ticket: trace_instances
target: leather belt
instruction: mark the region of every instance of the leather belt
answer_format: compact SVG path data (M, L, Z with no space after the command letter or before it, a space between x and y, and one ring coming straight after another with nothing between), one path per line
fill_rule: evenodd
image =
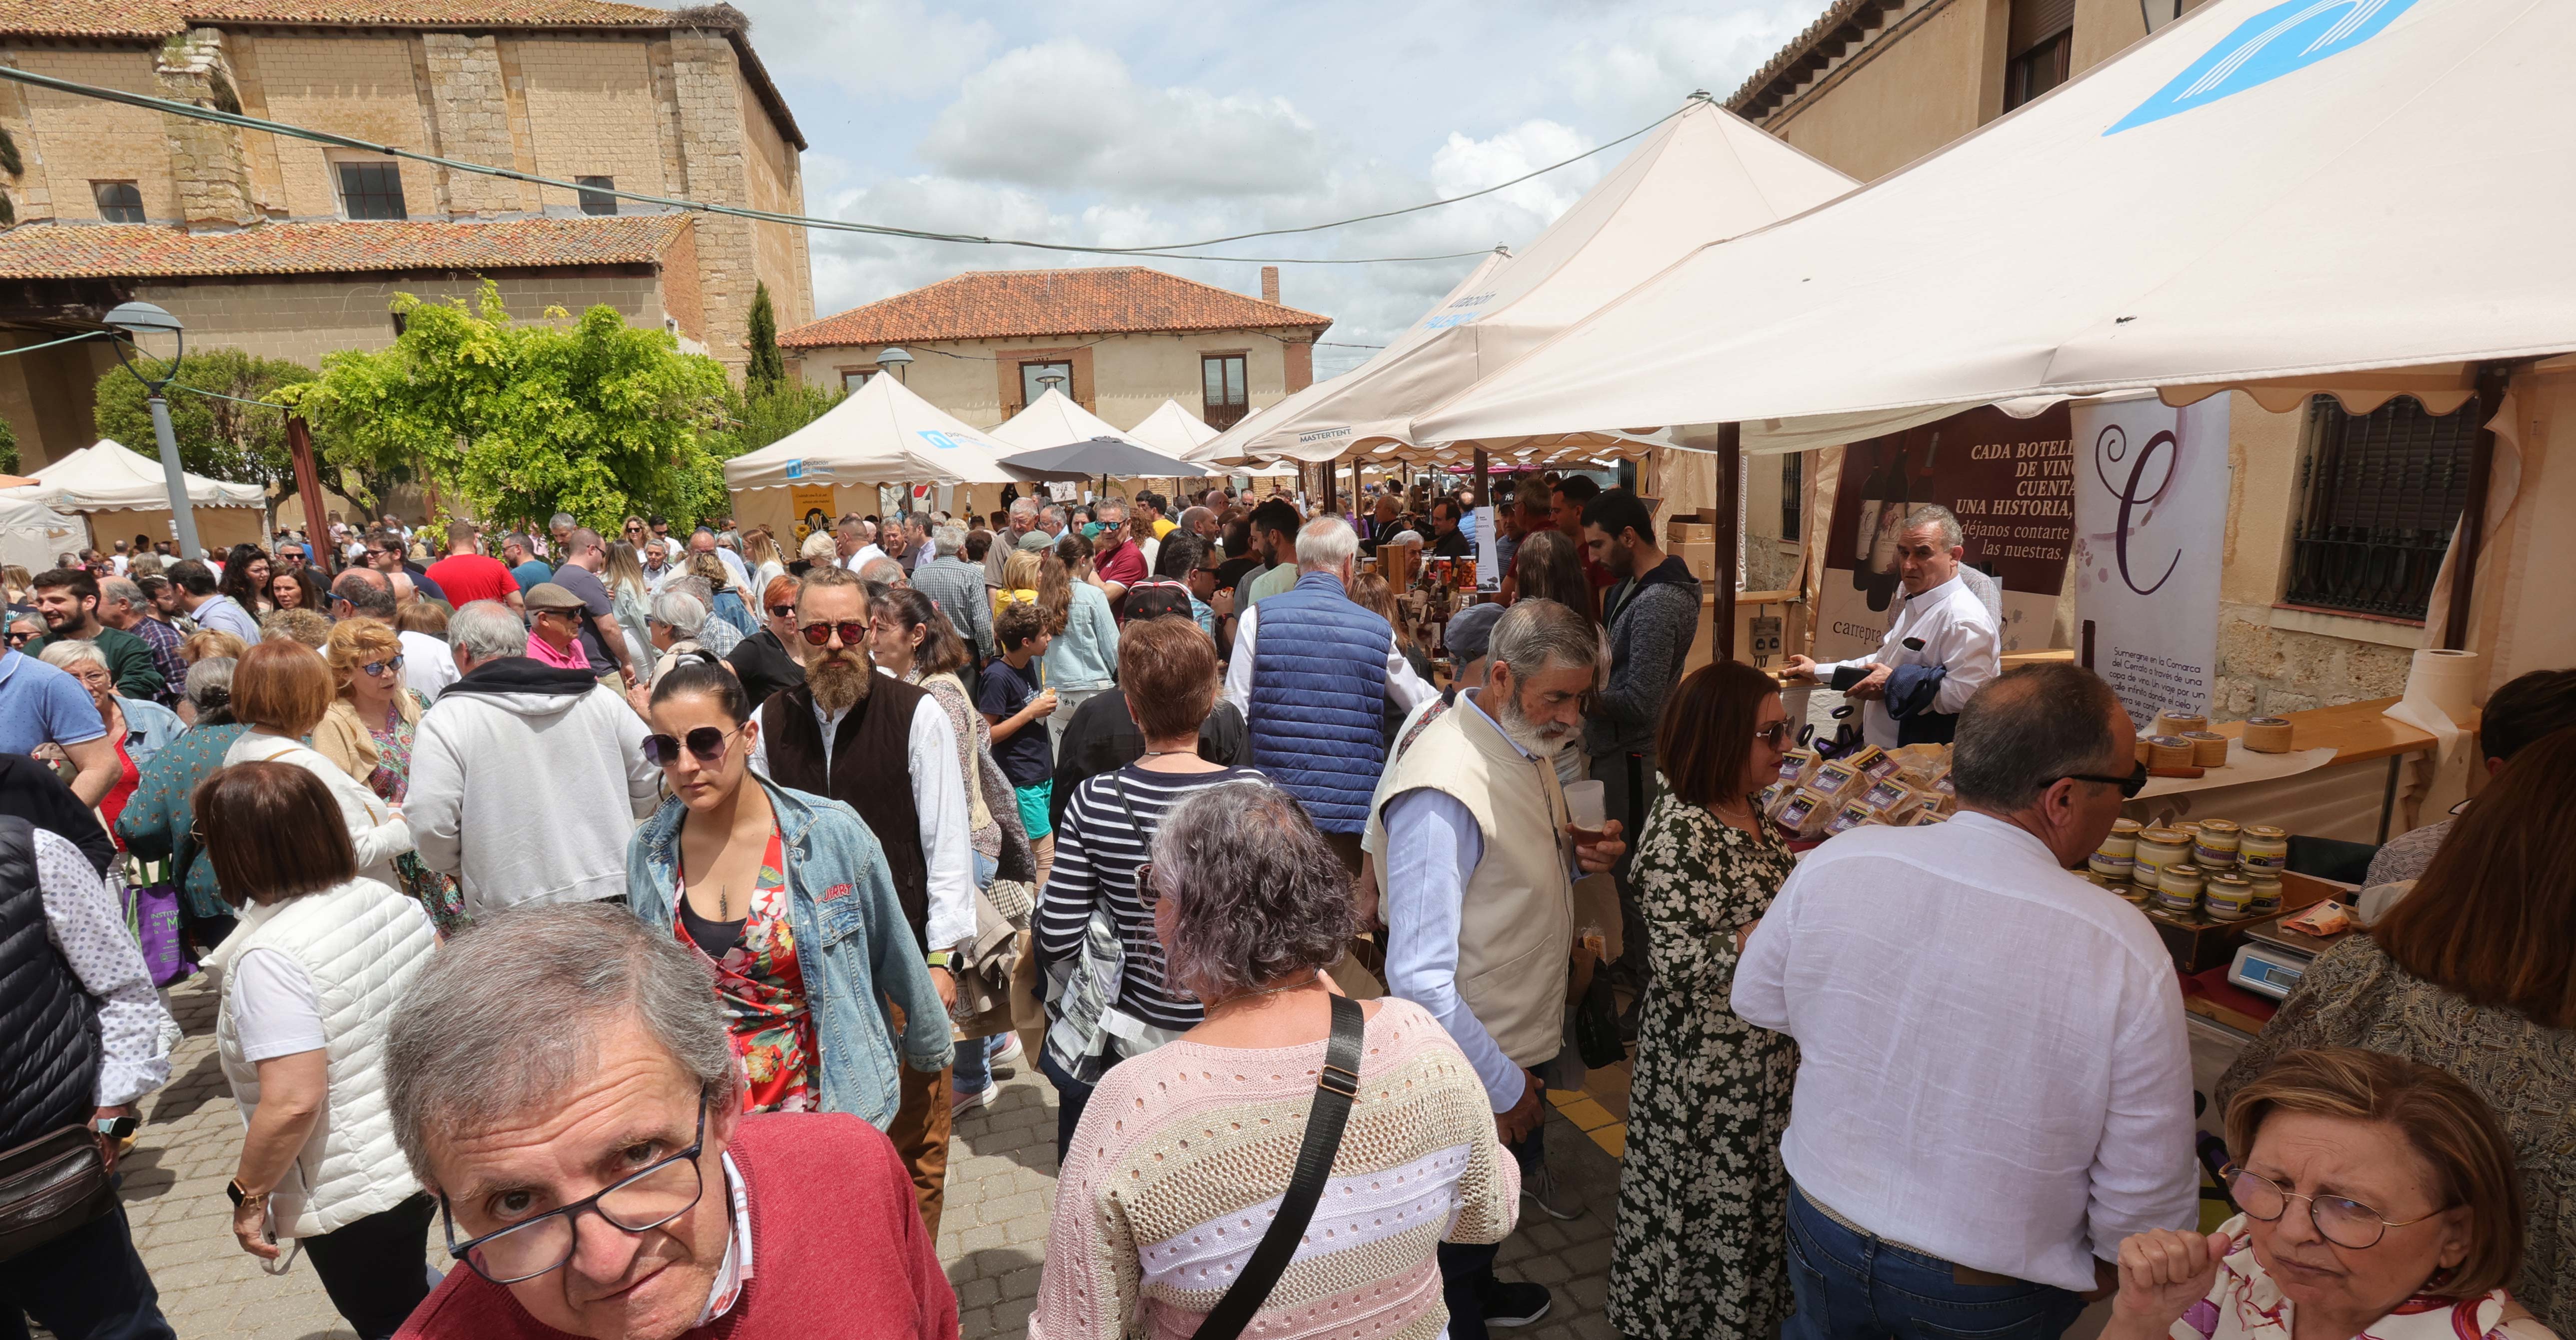
M1981 1270L1951 1261L1935 1252L1881 1235L1855 1222L1800 1187L1797 1193L1827 1219L1851 1232L1934 1261L1949 1265L1954 1283L1976 1286L2001 1287L2028 1283L2019 1278Z

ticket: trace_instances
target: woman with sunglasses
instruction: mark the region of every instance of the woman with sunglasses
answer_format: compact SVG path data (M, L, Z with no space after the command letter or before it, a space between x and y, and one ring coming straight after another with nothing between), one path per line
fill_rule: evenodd
M2524 1253L2524 1217L2512 1143L2493 1112L2463 1081L2431 1065L2354 1047L2284 1053L2232 1098L2226 1110L2227 1145L2237 1162L2224 1173L2228 1198L2240 1212L2210 1234L2164 1228L2129 1236L2119 1246L2119 1285L2103 1340L2550 1340L2552 1333L2507 1291Z
M387 1025L403 993L434 952L437 936L414 902L379 881L363 877L332 792L310 770L281 762L245 762L225 768L199 785L191 798L197 827L225 898L240 910L239 926L206 962L221 991L216 1024L217 1056L247 1126L231 1183L232 1230L242 1250L273 1263L299 1242L336 1308L362 1340L392 1336L439 1280L422 1261L422 1245L435 1209L393 1140L382 1065Z
M899 1109L899 1066L934 1074L951 1063L949 1019L910 931L877 840L852 810L826 799L777 786L748 767L760 731L737 677L722 665L679 664L654 686L645 748L673 793L630 840L628 906L648 926L662 929L705 959L749 1082L742 1100L746 1111L852 1112L884 1130ZM906 1025L897 1031L885 1001L901 1008Z
M323 654L336 683L336 695L312 736L312 747L390 806L399 807L407 798L413 746L426 701L403 685L404 656L397 632L377 619L351 618L334 625ZM393 859L401 887L419 899L442 935L460 929L464 918L462 899L453 878L422 865L415 853L406 851Z
M1793 728L1770 676L1741 662L1720 661L1695 671L1678 684L1663 709L1656 746L1664 787L1641 832L1632 877L1648 936L1652 981L1640 1005L1625 1175L1621 1185L1609 1303L1611 1322L1625 1335L1663 1340L1711 1335L1769 1335L1792 1309L1785 1253L1787 1181L1776 1150L1788 1121L1798 1053L1787 1036L1751 1025L1733 1014L1728 1002L1741 945L1795 866L1792 857L1759 811L1753 796L1774 780Z
M805 682L804 666L795 649L799 635L796 620L796 604L800 582L795 577L782 575L769 580L761 590L761 629L739 642L725 657L742 682L754 712L772 695Z

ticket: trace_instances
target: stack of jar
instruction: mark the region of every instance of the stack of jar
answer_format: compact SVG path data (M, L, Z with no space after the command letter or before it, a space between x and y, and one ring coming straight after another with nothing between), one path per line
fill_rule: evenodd
M2204 914L2212 920L2229 921L2269 915L2281 909L2281 876L2287 864L2287 834L2281 827L2246 825L2223 819L2180 821L2170 826L2151 827L2121 818L2088 862L2091 878L2141 906L2153 906L2180 916Z

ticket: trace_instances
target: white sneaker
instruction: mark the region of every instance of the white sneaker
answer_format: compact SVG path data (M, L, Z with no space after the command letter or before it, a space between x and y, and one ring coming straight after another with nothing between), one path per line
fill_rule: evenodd
M1006 1045L999 1051L993 1054L990 1059L991 1066L999 1067L1017 1062L1025 1055L1025 1048L1020 1035L1015 1031L1005 1035L1007 1039Z
M974 1093L959 1093L952 1098L952 1120L976 1109L986 1107L999 1097L1001 1087L996 1083L989 1082L982 1090Z

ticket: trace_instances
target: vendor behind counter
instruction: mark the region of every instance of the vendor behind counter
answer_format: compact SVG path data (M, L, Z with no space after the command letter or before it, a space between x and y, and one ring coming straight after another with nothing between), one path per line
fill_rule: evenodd
M1995 613L1961 574L1964 546L1961 525L1947 508L1925 504L1906 515L1900 545L1900 569L1905 597L1879 648L1864 657L1822 664L1800 654L1788 658L1788 683L1826 683L1863 704L1863 735L1867 743L1888 750L1903 744L1951 742L1958 712L1973 695L2000 673L2001 634Z

